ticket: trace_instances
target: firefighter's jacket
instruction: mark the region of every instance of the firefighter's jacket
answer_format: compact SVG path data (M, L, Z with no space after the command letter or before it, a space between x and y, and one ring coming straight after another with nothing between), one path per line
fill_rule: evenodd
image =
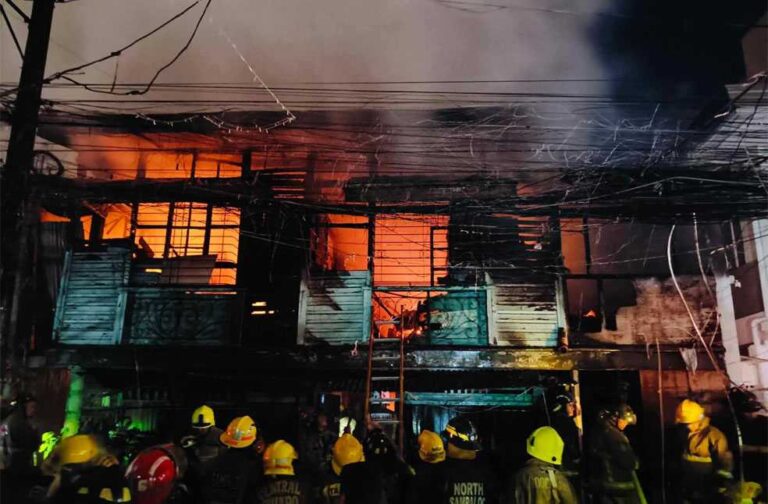
M213 460L226 450L226 449L219 441L222 430L212 425L204 434L195 436L195 445L190 449L191 455L190 459L196 463L205 464Z
M386 493L387 489L385 485L383 475L368 461L346 464L341 471L341 487L342 501L346 504L388 504Z
M132 495L124 475L124 469L118 465L89 465L77 464L61 467L59 485L49 501L52 504L103 504L111 502L118 503L132 503Z
M633 490L635 486L633 479L633 473L638 467L638 459L626 435L607 419L601 419L592 434L588 446L590 457L590 481L592 486L599 490L610 491L620 491Z
M443 463L442 504L493 504L498 503L497 482L493 472L489 466L480 460L464 460L448 458Z
M341 504L341 478L334 473L329 466L326 469L322 475L315 491L315 500L320 504Z
M24 414L23 409L17 409L6 418L0 425L0 466L4 469L11 471L15 474L27 473L33 469L33 456L40 442L40 437L38 433Z
M265 476L255 494L255 498L253 502L256 504L307 504L310 500L310 493L306 484L296 477L287 476Z
M572 486L566 476L555 466L532 457L515 475L512 482L512 486L507 493L508 499L517 504L578 504L579 500Z
M444 463L428 463L420 460L414 465L415 475L408 484L406 504L440 504L442 496L438 491L444 478Z
M680 463L682 475L685 480L715 476L719 474L725 477L729 477L733 468L733 456L729 449L726 436L718 429L710 424L710 419L705 417L694 432L688 432L687 440L683 449Z
M235 449L231 448L224 452L218 457L204 466L203 472L199 475L200 495L198 501L207 504L243 504L250 501L250 495L261 479L261 470L254 452L248 448Z

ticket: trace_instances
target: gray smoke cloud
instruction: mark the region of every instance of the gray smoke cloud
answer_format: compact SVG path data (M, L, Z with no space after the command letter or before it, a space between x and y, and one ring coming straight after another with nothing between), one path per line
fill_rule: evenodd
M603 0L573 2L530 0L316 0L214 0L190 49L161 77L160 82L209 83L250 82L253 77L230 43L234 43L251 66L268 85L278 87L296 83L420 81L489 81L519 79L603 79L607 75L594 54L588 31L596 15L610 2ZM99 57L127 43L173 15L191 2L183 0L83 0L57 5L47 70L48 74ZM202 2L182 18L118 57L118 82L145 82L181 48L203 6ZM2 35L2 80L7 83L17 80L20 61L5 26ZM586 91L600 91L600 83L514 84L514 91ZM75 78L81 81L111 83L117 65L114 59L88 68ZM429 86L427 90L510 90L510 84L444 84ZM152 92L146 99L212 98L189 92L162 93ZM68 91L49 89L46 96L76 98L95 97L84 90ZM300 102L323 101L323 96L312 92L302 95ZM19 18L13 18L17 34L26 32ZM369 89L393 89L374 85ZM264 93L248 96L265 98Z

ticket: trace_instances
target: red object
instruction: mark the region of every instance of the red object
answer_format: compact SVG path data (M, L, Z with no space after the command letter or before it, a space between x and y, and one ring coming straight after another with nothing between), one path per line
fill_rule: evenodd
M135 504L163 504L170 496L174 489L179 473L179 468L172 452L160 446L145 449L138 454L129 466L126 472L126 476L131 486L132 494Z

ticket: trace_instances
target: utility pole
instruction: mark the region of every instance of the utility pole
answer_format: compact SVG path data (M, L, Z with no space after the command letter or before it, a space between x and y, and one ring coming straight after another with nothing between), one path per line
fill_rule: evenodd
M37 207L29 182L45 71L55 0L33 0L19 85L11 119L11 130L6 161L0 178L2 202L2 266L0 270L2 277L2 330L11 364L18 362L18 354L20 305L24 288L29 281L29 233L36 217Z

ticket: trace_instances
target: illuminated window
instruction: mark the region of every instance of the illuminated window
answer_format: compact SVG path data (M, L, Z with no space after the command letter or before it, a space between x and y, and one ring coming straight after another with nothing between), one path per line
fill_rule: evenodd
M112 204L110 205L104 205L103 211L104 219L104 226L102 232L102 239L118 239L130 237L130 227L131 206L124 204Z
M365 271L368 267L368 235L367 226L368 220L367 216L351 215L339 215L327 214L318 216L318 225L313 229L312 240L312 250L315 264L324 270L333 271Z
M433 216L412 214L400 214L396 216L377 216L375 230L374 284L390 286L428 286L435 282L434 278L445 274L447 263L447 235L445 227L448 222L447 217L437 215Z
M210 284L235 284L239 239L240 210L232 207L218 207L205 203L183 202L173 203L140 203L136 213L135 236L137 246L143 258L176 260L180 268L197 268L207 276L210 270ZM187 258L186 262L180 259Z

